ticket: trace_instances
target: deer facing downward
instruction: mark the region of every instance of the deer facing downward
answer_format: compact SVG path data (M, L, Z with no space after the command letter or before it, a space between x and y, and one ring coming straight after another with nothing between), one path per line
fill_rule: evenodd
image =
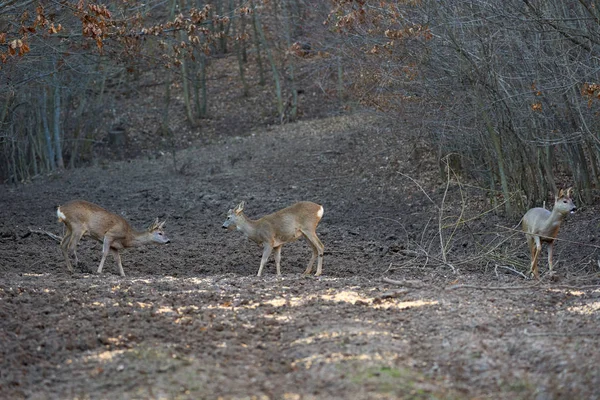
M69 271L74 272L68 253L72 252L75 258L75 266L78 262L76 249L81 237L89 236L103 244L102 250L103 254L97 273L101 273L109 250L113 254L118 266L120 275L125 276L119 251L124 248L136 247L149 243L165 244L170 242L163 232L165 221L159 223L158 217L146 231L135 231L126 220L120 216L110 212L95 204L81 200L74 200L57 208L58 221L65 224L66 231L60 245L63 254Z
M553 264L552 260L554 243L561 225L568 214L576 211L576 207L571 198L572 188L568 188L566 191L561 189L558 195L555 199L555 204L551 212L543 208L533 208L528 211L522 219L522 228L526 235L527 241L531 254L531 263L530 274L537 279L539 279L538 265L538 260L542 247L542 242L548 242L548 259L549 271L553 271Z
M324 210L322 206L311 202L299 202L291 206L253 221L243 214L244 202L242 202L234 209L230 209L226 220L222 227L228 229L236 229L242 232L251 240L263 246L263 253L257 276L261 276L264 267L272 251L274 250L277 275L281 275L280 269L281 251L282 245L295 240L302 236L306 238L312 249L313 253L304 274L310 274L315 260L318 259L316 276L321 276L324 247L316 234L316 228L322 217Z

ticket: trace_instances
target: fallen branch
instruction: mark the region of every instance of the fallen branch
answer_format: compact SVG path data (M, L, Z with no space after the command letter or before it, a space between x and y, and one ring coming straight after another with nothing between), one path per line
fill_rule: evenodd
M63 241L62 240L62 237L59 236L47 231L42 230L34 229L29 228L29 232L39 234L43 234L47 235L53 239L59 242Z

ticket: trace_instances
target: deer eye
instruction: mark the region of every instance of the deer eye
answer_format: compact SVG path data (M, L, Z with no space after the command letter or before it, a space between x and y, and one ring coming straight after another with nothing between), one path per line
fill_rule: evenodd
M563 204L564 202L566 205L567 201L568 200L563 200Z

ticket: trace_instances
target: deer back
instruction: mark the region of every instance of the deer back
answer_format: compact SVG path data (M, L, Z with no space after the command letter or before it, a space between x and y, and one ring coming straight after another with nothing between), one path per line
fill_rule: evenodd
M124 239L132 235L132 231L131 227L127 221L119 215L112 213L97 205L83 200L75 200L58 207L57 213L60 221L64 222L70 229L74 229L81 230L98 240L102 240L105 235L109 232L116 237Z
M256 221L262 224L264 229L270 229L277 238L284 239L298 236L300 231L314 231L316 228L323 214L323 207L315 203L309 202L300 202L293 205L266 216Z

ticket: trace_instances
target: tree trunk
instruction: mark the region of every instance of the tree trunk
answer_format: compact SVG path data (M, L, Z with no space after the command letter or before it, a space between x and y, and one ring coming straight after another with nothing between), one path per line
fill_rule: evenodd
M47 93L48 87L44 87L42 90L42 99L40 105L40 114L42 125L43 130L46 143L47 153L48 166L51 171L56 169L55 157L54 148L48 122L47 107L48 102L47 97Z
M64 163L62 153L61 128L60 130L61 99L61 93L59 84L58 79L55 79L54 96L53 111L54 109L53 127L56 162L57 168L64 169Z

